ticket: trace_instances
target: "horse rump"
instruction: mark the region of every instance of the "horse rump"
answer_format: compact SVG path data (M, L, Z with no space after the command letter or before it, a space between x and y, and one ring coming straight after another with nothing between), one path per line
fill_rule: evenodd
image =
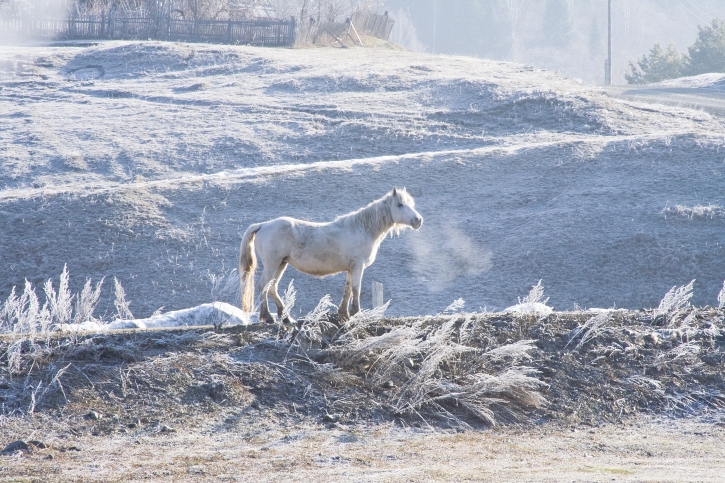
M262 226L261 222L260 224L252 224L245 232L243 236L240 248L239 273L241 286L241 300L242 310L246 312L250 312L254 305L254 276L257 265L257 260L255 252L254 241L256 234Z

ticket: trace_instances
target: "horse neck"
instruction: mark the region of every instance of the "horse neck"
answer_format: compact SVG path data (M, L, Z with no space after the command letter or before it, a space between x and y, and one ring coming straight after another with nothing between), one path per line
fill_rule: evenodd
M351 214L357 225L362 227L366 233L376 240L383 238L394 225L390 208L388 196L371 203L367 206L352 214Z

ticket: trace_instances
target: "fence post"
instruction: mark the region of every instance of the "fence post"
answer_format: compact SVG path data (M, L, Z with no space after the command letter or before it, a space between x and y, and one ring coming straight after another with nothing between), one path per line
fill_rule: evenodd
M289 33L289 45L292 46L295 44L296 40L296 19L293 15L290 20Z
M373 281L372 284L372 307L375 308L379 307L383 305L383 284L379 282Z

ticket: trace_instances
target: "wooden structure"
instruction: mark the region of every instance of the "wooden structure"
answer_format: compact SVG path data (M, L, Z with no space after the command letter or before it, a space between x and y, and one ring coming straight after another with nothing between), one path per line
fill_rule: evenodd
M379 307L383 305L383 284L379 282L373 281L372 284L372 307L375 308Z
M252 45L263 46L290 46L294 44L296 23L294 17L288 20L270 19L240 20L186 20L169 17L123 17L105 14L100 16L70 17L66 19L0 18L0 36L7 36L41 39L65 40L76 39L158 40Z
M388 40L395 21L386 14L382 15L365 12L356 12L344 22L316 22L313 18L306 22L301 22L297 27L295 42L298 45L312 44L317 45L331 45L345 47L349 47L357 45L364 45L360 36L367 36Z

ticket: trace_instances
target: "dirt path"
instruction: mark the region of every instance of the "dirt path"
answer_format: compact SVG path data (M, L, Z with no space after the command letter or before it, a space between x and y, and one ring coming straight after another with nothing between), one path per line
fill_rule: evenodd
M698 109L720 116L725 115L725 92L712 89L696 88L681 88L629 86L612 86L604 89L609 96L630 100L651 103Z
M599 428L548 426L523 430L509 428L467 433L435 433L389 426L337 426L332 429L316 426L284 426L260 422L254 426L222 429L209 427L202 430L140 435L131 433L112 437L92 437L53 443L81 449L62 452L53 448L22 455L4 456L0 460L0 481L192 481L331 481L557 481L597 482L610 481L721 481L725 470L725 428L710 421L655 419L648 418Z

